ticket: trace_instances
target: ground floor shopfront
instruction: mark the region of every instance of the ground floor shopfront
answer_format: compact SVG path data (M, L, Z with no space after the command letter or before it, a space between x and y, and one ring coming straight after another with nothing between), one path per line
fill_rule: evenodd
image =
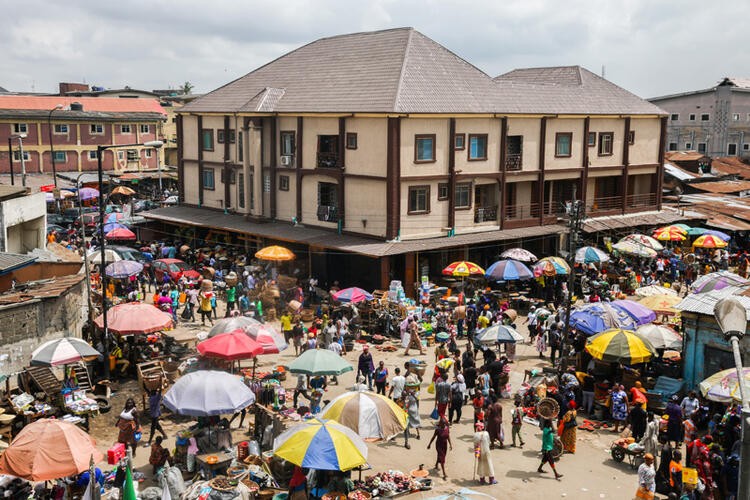
M449 237L399 241L384 241L361 236L282 222L253 221L239 215L233 215L210 209L180 206L159 209L145 214L149 222L141 231L141 239L180 241L194 248L221 245L252 255L263 246L278 244L290 249L298 256L295 261L281 264L281 272L302 278L315 277L324 288L337 280L342 287L357 286L370 290L387 289L391 280L401 280L407 295L414 296L414 285L425 275L438 284L450 285L441 274L442 269L455 260L469 260L485 266L497 261L504 249L521 246L540 256L559 254L559 250L565 243L566 226L560 224L463 234Z

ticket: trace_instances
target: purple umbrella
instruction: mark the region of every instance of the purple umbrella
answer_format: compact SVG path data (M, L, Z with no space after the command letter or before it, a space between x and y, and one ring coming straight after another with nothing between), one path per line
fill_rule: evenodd
M500 281L507 281L533 279L534 275L522 262L510 259L508 260L503 260L493 263L486 271L484 276L488 279Z
M656 314L650 309L636 302L629 300L617 300L610 303L611 306L623 312L635 320L638 326L641 326L650 323L656 319Z
M136 261L124 260L114 262L106 266L105 270L105 274L110 277L118 279L123 279L140 273L143 269L143 265Z
M637 326L636 322L630 315L619 309L612 307L611 303L591 303L578 307L571 313L570 322L572 326L588 335L593 335L611 329L616 328L630 330L635 330Z
M723 232L716 230L707 230L701 234L706 235L712 235L717 237L723 240L723 241L727 241L731 240L731 236Z
M100 197L99 196L99 191L93 188L84 187L78 190L78 195L81 200L88 200Z
M114 222L112 222L105 224L104 227L105 234L116 229L129 229L125 225Z
M727 271L719 271L704 275L699 278L692 284L692 291L695 293L703 293L715 290L719 290L729 286L742 286L750 284L750 281L734 273Z

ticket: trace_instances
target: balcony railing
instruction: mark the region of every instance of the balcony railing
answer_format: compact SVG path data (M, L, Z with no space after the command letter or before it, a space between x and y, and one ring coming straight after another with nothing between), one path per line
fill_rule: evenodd
M522 154L520 153L515 154L507 153L505 160L505 167L506 171L517 171L522 169Z
M339 157L338 153L329 153L317 152L317 168L339 168Z
M587 210L589 213L610 211L615 210L621 209L623 200L621 196L614 196L612 197L604 197L596 198L587 206Z
M319 221L330 222L337 222L339 219L339 212L337 207L324 205L319 205L317 209L317 217Z
M656 207L656 193L644 193L646 194L627 195L627 207Z
M505 207L505 220L519 220L537 218L539 217L539 203L533 203L526 205L509 205Z
M475 210L474 222L479 223L498 220L497 213L497 206L492 206L488 207L477 207Z

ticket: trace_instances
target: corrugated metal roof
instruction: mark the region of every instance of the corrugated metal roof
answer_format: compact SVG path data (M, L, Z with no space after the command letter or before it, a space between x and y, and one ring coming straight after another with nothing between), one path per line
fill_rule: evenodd
M750 190L750 181L743 181L723 180L725 181L701 182L691 183L689 187L696 189L712 193L738 193L744 191Z
M319 39L296 49L236 80L185 105L179 112L347 112L412 113L545 113L578 114L667 114L662 109L578 66L516 70L494 79L456 54L412 28L398 28L389 30L350 34ZM261 106L261 98L267 89L284 89L283 95L275 94Z
M698 294L691 294L685 297L681 302L674 306L675 309L688 312L713 316L715 304L724 297L734 296L746 307L748 319L750 320L750 297L739 294L744 291L749 287L727 287L722 289Z
M4 305L17 303L35 299L57 298L74 286L83 281L85 277L81 274L76 274L52 278L52 279L29 283L27 288L20 292L18 292L0 295L0 305Z
M696 161L703 158L708 158L705 154L694 151L670 151L665 153L665 159L669 161Z
M189 226L212 228L232 231L243 234L253 235L275 240L306 244L331 249L360 254L371 257L378 257L433 250L500 241L506 241L537 236L566 233L568 228L557 224L505 230L500 230L463 234L458 234L453 237L443 237L398 241L385 241L379 239L336 233L325 229L306 226L295 226L291 224L278 222L268 222L260 223L247 220L242 215L226 215L221 212L202 208L178 206L180 207L165 207L141 214L148 219Z
M664 167L666 173L682 181L688 181L699 177L698 175L683 169L677 166L667 162L665 162Z
M94 98L82 97L54 96L4 95L0 97L0 110L38 110L47 113L57 105L62 104L65 108L69 108L72 103L82 103L84 112L125 113L137 112L166 114L157 99L139 98L135 99L111 98L98 97ZM62 109L56 112L53 118L58 121L69 114L69 109Z
M28 256L28 255L0 252L0 275L4 274L31 264L36 260L36 257Z
M635 214L619 215L589 218L584 221L583 226L584 231L590 233L600 231L614 230L639 226L660 225L670 224L676 222L693 220L702 218L699 214L691 213L687 212L683 214L675 210L667 209L661 211L645 212Z

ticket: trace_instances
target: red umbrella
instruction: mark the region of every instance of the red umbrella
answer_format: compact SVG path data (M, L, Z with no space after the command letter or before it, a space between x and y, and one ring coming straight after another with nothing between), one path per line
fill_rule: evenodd
M258 325L254 325L244 328L243 331L252 339L263 346L263 354L274 354L279 353L288 347L283 335L282 335L266 324L262 324Z
M230 332L217 335L198 344L197 348L200 353L205 356L216 357L228 360L238 360L251 358L264 352L263 345L249 337L244 330L237 329Z
M106 238L112 240L135 240L136 236L133 232L126 228L116 228L105 235Z
M108 330L119 335L127 335L151 333L167 329L172 327L172 316L165 312L150 304L134 302L132 303L123 303L115 306L108 310ZM103 316L101 315L95 319L95 323L98 328L103 329Z

